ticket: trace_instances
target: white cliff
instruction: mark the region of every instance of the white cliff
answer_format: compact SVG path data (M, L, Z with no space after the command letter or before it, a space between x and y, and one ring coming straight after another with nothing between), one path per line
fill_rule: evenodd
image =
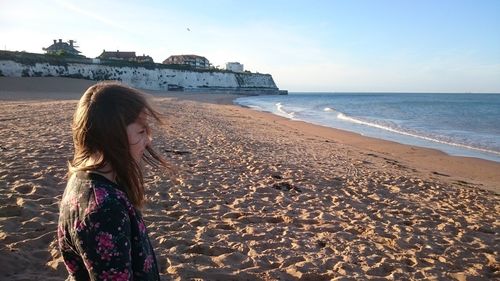
M276 86L271 75L267 74L223 72L219 71L205 71L172 69L160 67L122 66L114 66L102 64L84 63L74 63L54 64L46 62L25 63L7 59L0 58L0 75L8 77L69 77L86 79L99 81L104 80L118 80L138 88L152 90L165 90L177 88L182 88L188 91L217 91L242 92L256 94L278 94L279 90Z

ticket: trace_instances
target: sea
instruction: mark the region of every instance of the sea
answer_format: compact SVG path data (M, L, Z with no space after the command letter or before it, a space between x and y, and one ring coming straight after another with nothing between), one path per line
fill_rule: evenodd
M297 120L358 133L362 135L417 146L437 149L451 155L473 157L500 162L500 94L450 93L289 93L289 95L243 97L236 99L233 103L256 110L268 112L293 120Z

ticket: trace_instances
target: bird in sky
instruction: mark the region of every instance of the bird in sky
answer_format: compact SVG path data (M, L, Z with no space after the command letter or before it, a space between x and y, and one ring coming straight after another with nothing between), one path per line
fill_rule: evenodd
M191 31L190 28L187 28L187 31Z

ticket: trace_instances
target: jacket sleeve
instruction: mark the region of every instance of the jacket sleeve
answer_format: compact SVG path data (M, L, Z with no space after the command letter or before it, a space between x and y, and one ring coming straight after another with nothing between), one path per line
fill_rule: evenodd
M126 208L119 201L106 200L103 204L86 216L84 221L79 225L75 225L76 233L76 240L80 246L77 246L91 280L132 280L133 274L131 256L131 236L130 219Z

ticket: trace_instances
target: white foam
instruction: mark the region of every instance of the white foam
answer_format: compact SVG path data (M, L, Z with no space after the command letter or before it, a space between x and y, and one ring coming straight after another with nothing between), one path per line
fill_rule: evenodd
M255 105L248 105L246 106L252 109L260 111L264 111L264 109L259 106Z
M283 107L283 105L279 102L275 104L278 112L282 114L279 115L281 115L288 118L293 119L295 118L295 112L286 112Z
M396 129L386 126L357 119L347 116L342 113L338 113L337 116L338 119L346 121L357 124L365 125L371 127L372 127L399 134L413 137L433 142L454 146L478 151L500 155L500 152L492 150L480 148L475 147L467 145L444 141L437 139L416 134Z

